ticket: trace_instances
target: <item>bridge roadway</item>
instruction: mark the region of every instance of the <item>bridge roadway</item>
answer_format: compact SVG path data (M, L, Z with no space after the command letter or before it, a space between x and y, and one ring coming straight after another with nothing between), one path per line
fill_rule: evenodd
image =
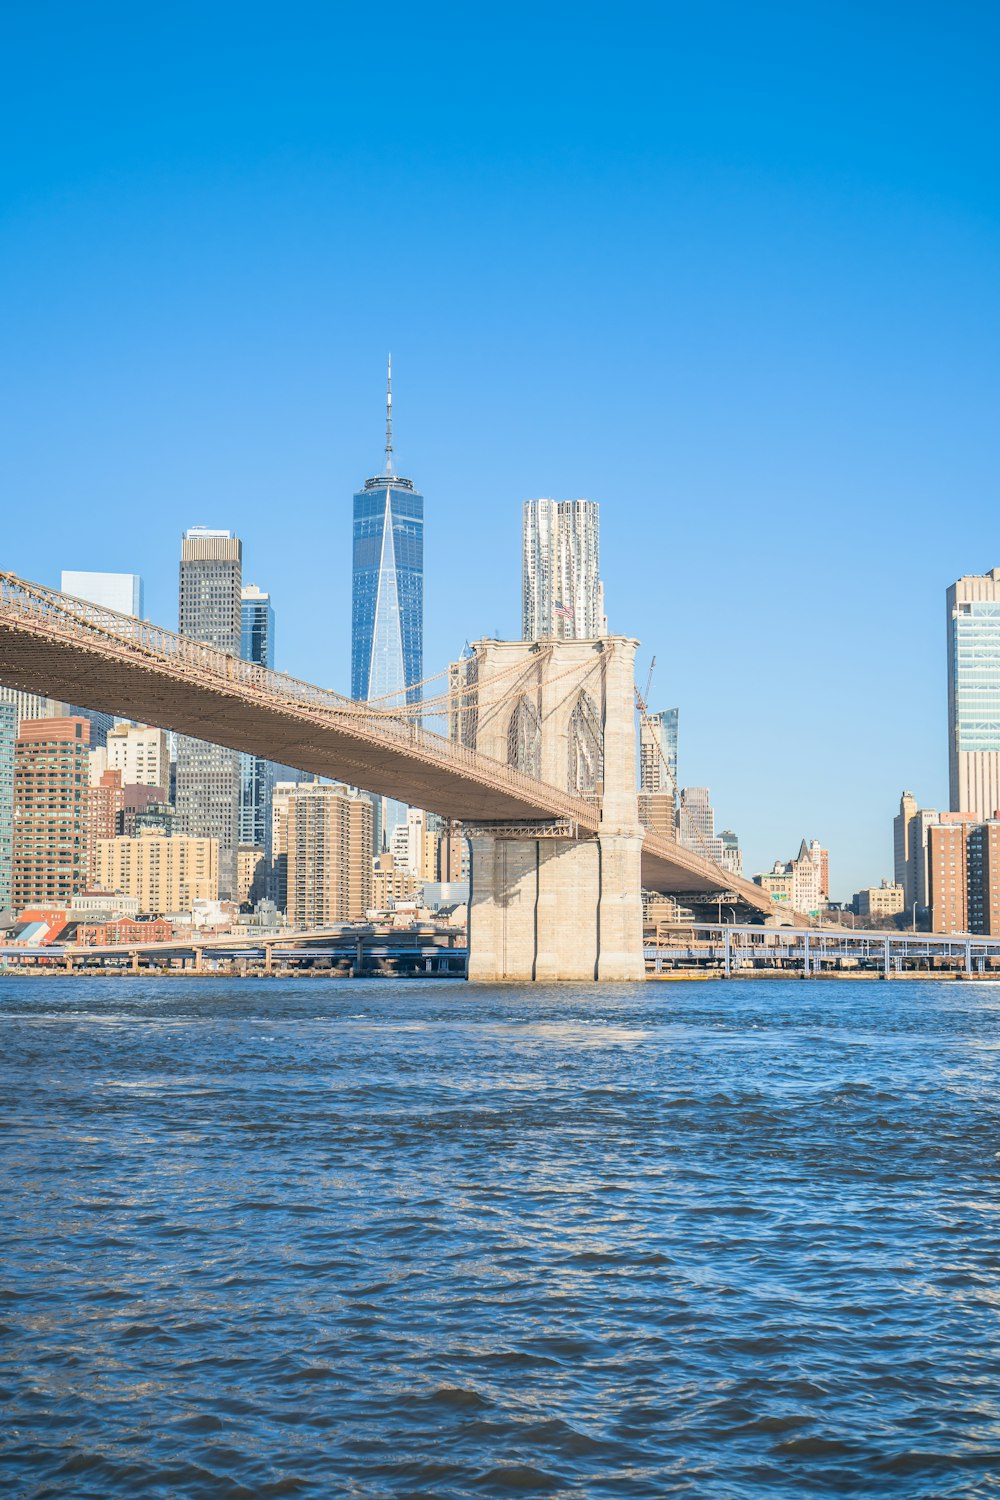
M155 725L386 795L461 822L546 824L555 818L584 836L599 829L598 807L526 775L406 719L241 659L159 627L0 572L0 684ZM736 877L665 836L646 833L642 853L642 881L644 888L669 894L731 891L742 909L771 913L771 899L752 883Z
M349 965L355 976L383 972L389 963L412 973L465 976L468 951L464 933L434 923L412 928L386 929L367 924L340 924L327 928L265 934L188 935L164 941L97 945L59 942L46 945L0 944L0 966L22 970L103 971L106 964L133 972L169 972L179 963L182 971L211 973L218 962L241 963L269 975L281 966L304 967L323 959Z
M692 923L689 938L680 933L675 940L647 945L644 952L648 969L658 975L676 968L716 970L728 977L742 973L750 977L759 972L783 971L809 978L838 970L846 974L875 970L887 978L909 971L940 973L957 969L968 976L991 975L1000 978L1000 937L964 933L940 934L894 930L849 929L840 927L781 927L765 929L747 924Z

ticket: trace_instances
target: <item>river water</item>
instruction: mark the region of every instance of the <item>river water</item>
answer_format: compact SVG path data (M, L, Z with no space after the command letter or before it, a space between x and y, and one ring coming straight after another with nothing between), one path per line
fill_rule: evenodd
M706 982L625 987L474 989L459 982L46 979L0 981L1 1192L0 1494L37 1497L174 1497L587 1495L763 1500L784 1496L1000 1496L1000 986L983 983Z

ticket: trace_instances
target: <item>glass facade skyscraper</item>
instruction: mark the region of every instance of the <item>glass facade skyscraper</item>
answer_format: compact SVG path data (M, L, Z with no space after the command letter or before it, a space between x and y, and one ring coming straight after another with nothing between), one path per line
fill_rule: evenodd
M948 649L949 767L951 811L973 813L981 820L991 819L1000 807L1000 568L989 573L962 577L947 591Z
M275 769L271 761L243 752L240 757L239 843L263 849L268 860L271 856L271 806ZM241 658L271 669L274 664L274 614L269 595L252 584L241 589Z
M423 666L423 498L410 480L394 474L392 465L391 370L390 364L385 471L369 480L353 497L352 608L352 696L358 700L380 700L380 707L419 701ZM385 799L376 828L376 847L383 847L397 824L405 819L405 806Z
M383 706L418 700L423 668L423 496L415 490L410 480L388 474L369 479L353 499L352 653L352 695L356 700L383 699Z
M678 767L678 741L679 709L672 708L643 717L640 726L640 790L648 792L668 791L676 795Z

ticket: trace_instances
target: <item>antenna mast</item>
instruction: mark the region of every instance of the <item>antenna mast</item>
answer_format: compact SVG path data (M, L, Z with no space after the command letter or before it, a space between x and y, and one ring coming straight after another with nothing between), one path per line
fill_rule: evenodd
M385 474L392 475L392 395L391 376L392 370L390 353L388 357L387 386L386 442L385 451L386 457Z

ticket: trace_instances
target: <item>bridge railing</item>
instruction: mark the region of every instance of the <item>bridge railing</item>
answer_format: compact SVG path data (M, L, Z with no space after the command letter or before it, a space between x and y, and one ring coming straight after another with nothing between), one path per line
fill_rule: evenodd
M478 781L594 830L600 810L585 798L577 798L427 728L411 718L394 717L390 711L372 709L364 703L222 651L210 645L150 623L25 580L10 572L0 572L0 616L12 616L49 634L83 644L96 644L130 659L143 658L162 667L180 669L216 687L221 682L257 699L265 706L303 710L340 723L368 741L403 750L445 766L463 765Z

